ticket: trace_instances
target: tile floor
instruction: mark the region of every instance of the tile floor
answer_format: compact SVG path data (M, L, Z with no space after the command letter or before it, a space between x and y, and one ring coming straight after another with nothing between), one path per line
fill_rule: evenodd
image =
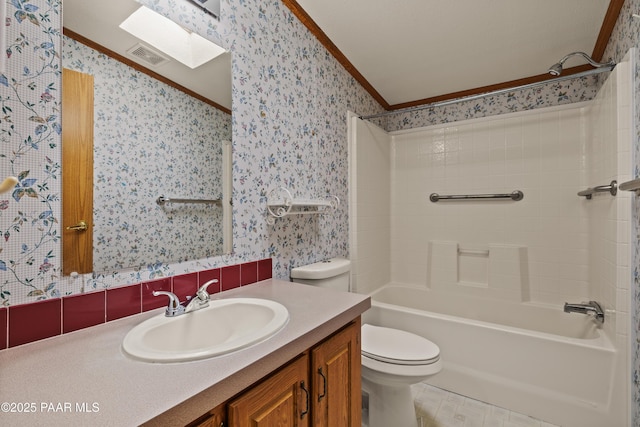
M413 385L412 389L417 414L422 427L559 427L543 421L498 407L437 388L424 383Z

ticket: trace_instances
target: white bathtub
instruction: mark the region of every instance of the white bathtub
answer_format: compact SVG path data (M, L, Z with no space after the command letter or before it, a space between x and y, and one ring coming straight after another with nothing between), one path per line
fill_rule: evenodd
M614 402L613 383L617 354L610 341L587 315L564 313L561 308L555 308L447 294L423 288L393 285L388 285L372 294L372 308L364 314L362 322L406 330L428 338L439 346L444 366L443 371L427 381L432 385L566 427L581 427L624 426L625 415Z

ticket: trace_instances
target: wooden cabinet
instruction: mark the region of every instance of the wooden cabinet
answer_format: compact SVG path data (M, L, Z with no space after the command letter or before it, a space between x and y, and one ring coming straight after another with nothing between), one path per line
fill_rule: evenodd
M228 421L227 427L361 427L361 352L360 333L361 322L358 318L347 326L290 362L262 381L245 391L229 402L214 409L204 421L194 424L198 427L220 427L226 416Z
M312 410L314 418L314 425L331 427L335 426L352 427L361 427L361 355L360 332L360 319L331 337L311 350L311 372L313 376Z
M221 405L210 411L206 417L202 420L193 424L192 423L193 427L223 427L227 426L226 422L227 420L226 413L227 415L226 405Z
M277 426L282 427L309 426L310 412L310 401L308 372L309 360L308 355L305 354L283 368L258 385L245 392L228 405L228 413L230 426L237 427L266 427Z

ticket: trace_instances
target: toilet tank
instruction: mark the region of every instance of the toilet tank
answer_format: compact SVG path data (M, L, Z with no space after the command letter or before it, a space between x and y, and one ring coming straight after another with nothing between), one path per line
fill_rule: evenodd
M348 292L350 280L350 261L343 258L332 258L332 259L294 268L292 268L290 277L293 282L301 283L311 285L333 289Z

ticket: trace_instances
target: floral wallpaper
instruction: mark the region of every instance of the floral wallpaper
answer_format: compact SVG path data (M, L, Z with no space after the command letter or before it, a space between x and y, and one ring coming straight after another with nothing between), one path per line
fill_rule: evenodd
M234 254L88 276L74 280L60 277L60 162L61 0L7 0L7 69L0 74L0 175L16 175L21 181L12 192L0 195L0 305L13 305L80 292L88 287L110 287L136 282L158 275L170 275L273 256L274 278L288 278L289 268L333 256L348 255L347 156L347 110L363 115L378 113L382 109L336 61L279 0L224 0L221 5L221 19L218 23L185 0L142 0L149 6L233 51L233 222ZM533 94L516 93L476 105L450 107L421 113L424 117L393 118L385 127L392 129L471 117L479 111L484 115L588 99L595 94L595 85L587 80L560 86L550 85ZM274 225L267 225L265 204L268 191L283 185L299 197L316 197L331 194L343 201L332 216L303 216L278 219ZM640 23L630 15L640 12L640 0L626 1L605 55L619 61L630 46L638 46ZM640 349L638 343L640 308L639 272L640 244L634 245L635 289L632 296L635 348L632 359L633 425L640 426ZM640 236L640 205L636 199L634 209L635 232ZM640 101L640 73L636 70L636 101ZM640 132L636 116L636 163Z
M220 22L212 21L187 2L141 0L144 4L230 49L233 54L233 173L234 203L233 222L234 256L249 260L273 256L274 277L288 279L290 267L317 261L328 257L348 255L348 206L346 202L348 185L346 110L360 111L369 114L381 111L380 107L319 43L280 1L223 1ZM342 203L330 216L299 216L277 219L274 225L267 224L266 198L269 191L282 186L287 187L295 197L312 198L336 195Z
M0 232L2 236L0 250L0 304L5 305L21 303L43 298L60 296L59 282L60 278L60 147L61 120L60 113L60 24L61 0L33 2L14 0L7 3L6 69L0 76L0 104L2 111L0 118L0 176L17 176L20 182L12 191L0 195Z
M437 124L484 117L558 105L587 101L594 98L597 92L599 80L597 76L591 76L551 83L523 90L515 90L502 95L490 96L473 101L462 102L448 106L430 108L392 115L378 122L388 131L392 131L422 127Z
M222 154L224 141L231 141L231 116L129 67L70 38L63 37L62 67L94 75L94 205L93 270L99 272L120 270L127 267L149 264L158 265L168 261L176 262L204 258L222 253L222 207L213 205L169 204L162 207L156 204L158 196L192 199L220 199L222 195Z
M287 278L290 267L337 255L348 256L346 111L350 109L367 115L382 110L369 95L324 49L280 1L234 0L222 3L221 20L216 22L187 0L147 1L142 2L231 50L233 54L233 254L176 263L159 263L137 268L87 275L75 279L61 277L60 216L60 89L62 63L61 1L49 0L7 1L9 51L8 66L0 86L4 115L0 120L3 136L0 161L2 173L19 175L22 181L14 193L0 196L0 230L4 237L0 244L0 305L12 305L81 292L88 289L110 287L268 257L274 257L274 277ZM266 196L271 189L286 185L296 197L323 197L329 194L337 196L342 202L331 216L301 216L278 219L274 225L267 225ZM123 171L109 170L97 178L118 181ZM97 65L85 60L84 68Z

